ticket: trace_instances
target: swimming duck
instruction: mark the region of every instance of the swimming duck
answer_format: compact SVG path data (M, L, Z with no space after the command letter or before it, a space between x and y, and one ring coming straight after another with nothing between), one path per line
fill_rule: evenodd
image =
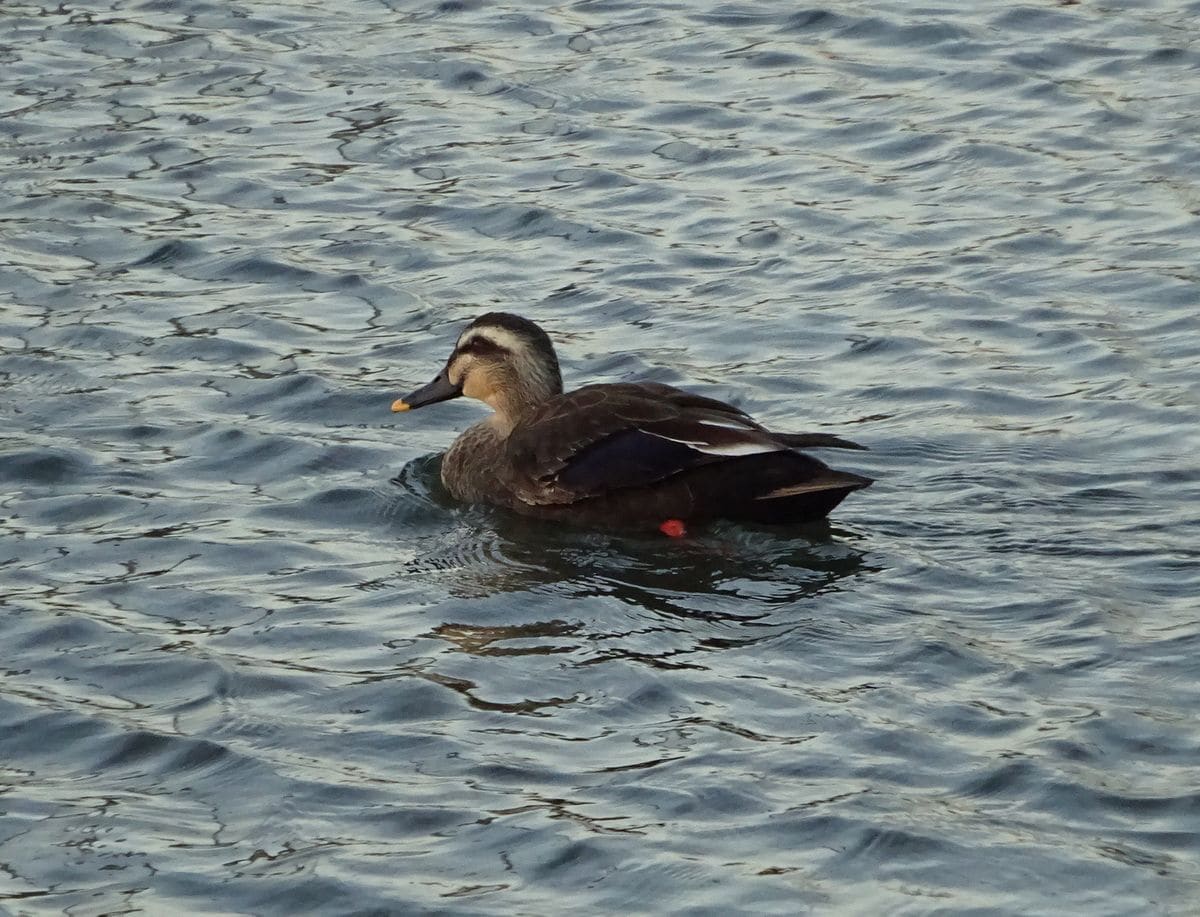
M393 412L408 411L465 395L486 402L494 413L461 434L442 458L441 481L459 501L496 504L525 515L602 527L658 527L668 534L681 534L687 524L722 519L794 524L823 518L850 492L870 485L872 478L833 469L798 450L808 447L863 449L858 444L824 433L787 434L769 431L742 411L726 403L654 382L595 383L564 393L558 359L549 336L533 322L513 314L494 312L479 316L463 330L445 366L431 382L392 404Z

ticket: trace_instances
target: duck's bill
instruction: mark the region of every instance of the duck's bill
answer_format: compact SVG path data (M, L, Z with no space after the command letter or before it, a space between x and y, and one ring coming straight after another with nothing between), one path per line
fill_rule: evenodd
M392 412L401 412L452 399L462 395L462 388L450 383L447 373L443 370L434 380L403 398L394 401L391 408Z

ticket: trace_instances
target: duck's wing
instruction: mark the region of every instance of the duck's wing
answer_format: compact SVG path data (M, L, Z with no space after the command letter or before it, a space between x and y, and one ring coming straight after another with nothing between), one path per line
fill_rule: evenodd
M620 489L643 487L691 469L757 453L789 451L801 445L853 445L823 434L773 434L732 405L657 383L619 383L588 386L557 397L541 406L514 429L508 440L508 459L520 478L518 493L523 501L536 504L567 503Z
M777 432L773 434L777 440L793 448L835 448L868 451L868 447L832 434L822 433L806 433L790 434Z

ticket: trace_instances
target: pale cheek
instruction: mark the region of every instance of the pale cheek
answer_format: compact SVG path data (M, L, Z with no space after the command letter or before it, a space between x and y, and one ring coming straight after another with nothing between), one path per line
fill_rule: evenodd
M479 374L471 374L467 378L463 387L463 394L468 397L487 402L492 394L491 388L487 384L486 379L480 377Z
M469 381L466 377L467 375L467 367L463 365L460 360L447 368L447 377L452 385L460 386Z

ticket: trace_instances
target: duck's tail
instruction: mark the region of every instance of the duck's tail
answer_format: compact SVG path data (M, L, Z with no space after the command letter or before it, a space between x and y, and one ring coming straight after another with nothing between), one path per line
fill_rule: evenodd
M776 488L758 497L748 507L749 511L745 518L769 524L782 524L815 520L825 518L850 492L870 486L873 480L864 476L830 469L826 478Z
M861 475L833 469L811 456L790 452L781 452L743 458L744 470L741 486L733 486L736 493L735 505L727 507L727 517L769 524L798 523L822 519L850 493L871 485L874 479Z

